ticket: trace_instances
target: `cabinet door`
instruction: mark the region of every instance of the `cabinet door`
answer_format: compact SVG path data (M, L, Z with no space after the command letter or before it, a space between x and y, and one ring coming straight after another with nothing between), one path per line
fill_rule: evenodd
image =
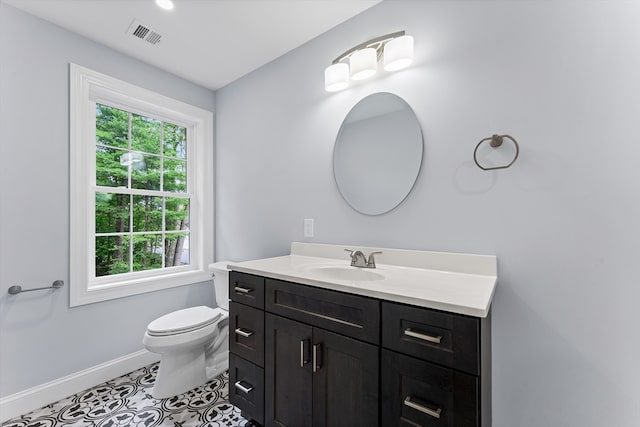
M310 359L310 349L312 334L312 328L307 325L266 313L265 318L265 427L312 427L312 373Z
M378 347L317 328L313 329L312 363L313 377L313 427L378 427L379 416L378 405L379 375L378 371L379 353Z

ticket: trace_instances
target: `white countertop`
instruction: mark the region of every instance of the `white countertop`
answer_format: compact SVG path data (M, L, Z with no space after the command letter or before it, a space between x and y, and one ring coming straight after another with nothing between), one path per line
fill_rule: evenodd
M360 295L478 317L487 317L497 282L497 261L495 256L402 250L382 248L370 248L336 245L325 245L293 243L291 255L227 264L230 270ZM350 258L344 251L345 247L362 250L366 255L375 250L384 252L376 257L376 269L364 269L382 275L378 280L359 281L334 279L318 273L318 269L331 268L350 268Z

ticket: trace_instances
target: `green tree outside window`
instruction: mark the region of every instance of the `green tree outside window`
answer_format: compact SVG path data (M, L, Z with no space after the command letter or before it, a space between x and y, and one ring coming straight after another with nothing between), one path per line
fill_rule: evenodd
M96 276L103 276L155 269L168 268L189 264L189 198L187 194L187 133L184 127L125 111L106 105L96 104L96 139L95 143L96 169L95 216L95 258ZM177 197L168 197L167 193L175 193Z

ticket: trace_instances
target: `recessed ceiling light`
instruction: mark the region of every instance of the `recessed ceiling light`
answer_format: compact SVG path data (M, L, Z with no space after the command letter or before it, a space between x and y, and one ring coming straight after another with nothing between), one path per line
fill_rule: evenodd
M155 0L156 4L160 7L166 10L171 10L174 8L174 4L172 0Z

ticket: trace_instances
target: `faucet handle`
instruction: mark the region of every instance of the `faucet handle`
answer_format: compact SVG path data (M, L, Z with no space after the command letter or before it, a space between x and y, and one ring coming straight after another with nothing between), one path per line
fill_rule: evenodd
M366 257L362 251L358 249L354 250L350 249L346 249L344 250L350 253L351 261L351 266L356 267L367 267L367 261Z
M384 252L380 251L374 251L369 254L369 257L367 263L367 267L370 268L376 268L375 260L374 255L377 254L381 254Z
M356 259L355 254L356 251L352 249L345 248L344 251L348 252L351 259L351 266L354 266L355 264Z

